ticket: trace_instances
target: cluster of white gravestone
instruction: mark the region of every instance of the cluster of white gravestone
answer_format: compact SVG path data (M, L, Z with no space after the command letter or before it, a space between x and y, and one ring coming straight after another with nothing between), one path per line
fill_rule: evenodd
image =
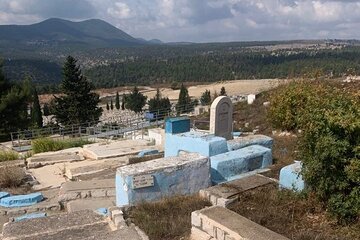
M115 123L129 125L131 122L138 121L138 122L143 120L144 119L144 115L143 114L139 114L127 109L123 110L118 110L116 109L107 111L105 108L104 110L101 117L100 118L100 122L105 123Z

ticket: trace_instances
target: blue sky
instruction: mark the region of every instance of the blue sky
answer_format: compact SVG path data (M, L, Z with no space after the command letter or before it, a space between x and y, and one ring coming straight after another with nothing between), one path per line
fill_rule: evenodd
M270 40L339 38L346 39L360 39L360 1L352 0L345 1L329 0L224 0L0 0L0 24L31 24L52 17L58 17L77 21L92 18L98 18L106 21L134 36L149 39L156 38L166 41L183 41L206 42L230 41Z

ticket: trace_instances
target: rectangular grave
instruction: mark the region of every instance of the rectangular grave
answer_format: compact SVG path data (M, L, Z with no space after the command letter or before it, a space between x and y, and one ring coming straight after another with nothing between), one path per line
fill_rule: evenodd
M116 202L118 207L130 205L135 205L144 201L156 201L166 197L178 195L188 195L196 193L201 189L206 188L210 186L210 162L208 158L195 153L185 153L181 155L182 156L162 158L145 162L123 166L117 169L116 178Z

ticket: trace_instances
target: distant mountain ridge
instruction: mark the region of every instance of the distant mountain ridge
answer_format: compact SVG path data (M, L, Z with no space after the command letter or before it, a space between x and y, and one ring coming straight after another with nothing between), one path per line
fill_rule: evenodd
M79 22L74 22L67 20L55 18L52 18L35 24L27 25L0 25L0 47L14 47L25 46L23 47L34 46L42 47L51 46L70 46L88 48L101 48L127 46L150 44L154 44L153 42L143 41L135 38L105 21L97 19L92 19Z

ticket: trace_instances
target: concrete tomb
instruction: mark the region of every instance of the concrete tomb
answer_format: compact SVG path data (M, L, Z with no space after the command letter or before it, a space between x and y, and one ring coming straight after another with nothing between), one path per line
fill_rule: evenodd
M215 135L216 136L223 137L228 140L232 139L233 121L233 105L230 98L225 96L220 96L214 100L211 106L210 115L210 133Z
M208 158L195 153L186 153L176 157L169 157L125 166L118 168L116 176L116 205L119 207L141 203L143 201L155 201L166 197L178 195L188 195L196 193L201 189L206 188L210 186L210 163Z
M44 199L43 195L40 193L30 193L32 194L20 195L16 195L2 198L0 201L0 206L5 207L11 208L14 207L19 207L30 206L36 204L40 202Z
M273 139L270 137L263 135L249 135L247 136L241 136L235 139L231 140L230 139L227 143L229 152L230 151L232 151L240 149L248 146L255 145L259 145L267 148L272 149L273 143Z
M301 174L302 164L300 161L296 161L295 163L284 167L280 170L280 175L279 180L280 188L283 188L296 191L301 191L305 188L305 184Z

